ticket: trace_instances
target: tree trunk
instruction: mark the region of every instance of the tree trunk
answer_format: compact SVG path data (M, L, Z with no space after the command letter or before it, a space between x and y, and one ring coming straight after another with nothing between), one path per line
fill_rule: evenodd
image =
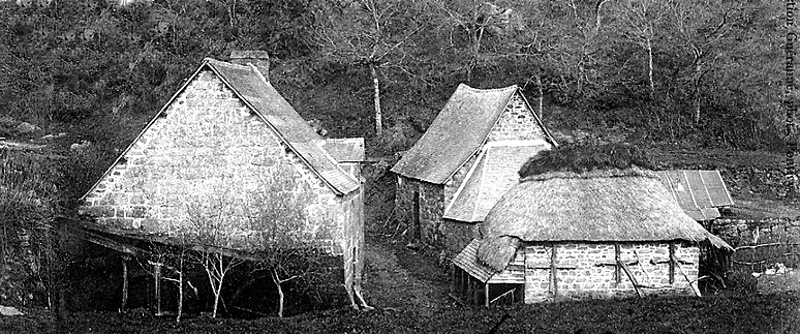
M538 115L540 119L542 119L543 113L543 88L541 78L541 76L537 74L536 77L539 96L538 101Z
M694 98L693 100L695 112L694 119L695 123L699 123L701 115L700 94L700 82L702 74L701 71L701 66L698 61L698 63L695 68L694 92Z
M284 307L284 298L285 300L284 294L282 288L281 281L278 276L277 272L273 269L272 274L273 281L277 289L279 298L278 303L278 312L277 310L278 317L282 318L283 317Z
M222 281L220 280L214 292L214 301L212 314L212 318L216 318L217 316L219 303L221 292Z
M181 254L180 264L178 273L179 277L178 280L178 286L179 290L178 295L178 309L176 318L176 322L180 323L182 317L183 305L184 296L183 289L183 284L184 280L183 273L184 268L183 267L183 254Z
M653 56L651 39L647 37L646 42L646 46L648 53L648 74L650 89L650 97L652 98L654 94L655 90L654 86L653 69Z
M160 315L162 313L161 304L161 291L160 287L161 279L161 263L156 263L154 267L154 282L156 309L156 315Z
M379 80L376 67L375 65L371 65L371 72L373 81L374 95L375 121L376 136L380 137L382 134L382 117L380 101L380 89Z

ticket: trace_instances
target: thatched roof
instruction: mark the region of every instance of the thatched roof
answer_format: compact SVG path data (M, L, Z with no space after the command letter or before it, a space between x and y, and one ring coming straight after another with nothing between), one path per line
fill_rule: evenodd
M472 156L480 150L490 132L512 97L521 90L515 85L498 89L475 89L461 83L425 133L391 170L394 173L432 183L443 184ZM536 114L532 113L549 142L556 143Z
M634 242L682 240L692 242L709 240L718 247L731 248L725 242L708 232L697 222L685 214L653 172L635 168L599 170L577 174L573 172L553 172L529 177L506 193L488 214L482 227L485 241L478 252L479 259L485 264L497 270L504 268L515 250L514 239L525 242L565 242L569 241L604 242Z
M347 194L359 188L361 183L339 167L338 162L322 148L323 138L317 134L297 112L280 94L257 68L252 65L240 65L206 58L194 73L153 118L148 124L107 170L104 174L81 199L85 197L94 190L105 177L130 150L143 134L165 113L176 99L186 88L202 71L209 70L219 77L226 87L232 90L236 97L271 128L281 141L285 144L334 192L338 194Z

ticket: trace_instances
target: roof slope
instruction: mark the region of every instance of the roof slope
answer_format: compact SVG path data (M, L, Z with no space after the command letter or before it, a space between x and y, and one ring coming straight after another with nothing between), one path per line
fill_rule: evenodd
M622 170L602 170L579 174L571 172L556 172L533 176L511 189L489 212L482 227L484 237L487 241L482 244L477 255L482 262L496 269L503 269L508 262L508 255L513 250L502 250L514 246L513 239L529 242L589 241L596 242L618 242L683 240L695 242L709 240L718 247L731 248L725 242L705 230L699 223L687 216L672 198L654 173L636 168Z
M716 208L721 207L732 206L733 202L718 170L674 170L672 171L660 171L656 173L665 187L666 187L682 209L692 218L699 221L714 219L720 216L719 212Z
M459 189L445 210L443 218L466 222L482 222L489 211L506 192L519 182L519 169L530 157L547 148L545 143L540 145L526 146L495 146L487 147L485 151L474 165Z
M363 138L330 138L325 140L323 148L328 152L339 162L359 162L365 160L365 146Z
M512 97L520 89L515 85L498 89L489 89L485 90L472 88L464 84L460 84L428 129L412 148L405 153L402 158L391 170L395 173L405 176L437 184L442 184L471 156L479 150L486 140L488 135ZM548 138L552 142L552 138L537 115L533 113L535 118Z
M337 194L347 194L357 189L361 184L339 167L337 161L322 148L323 138L316 133L258 70L255 66L239 65L206 58L196 71L172 97L114 162L104 174L81 199L85 197L95 189L99 183L128 152L139 139L165 111L203 69L210 69L251 109L253 113L260 117L295 154Z

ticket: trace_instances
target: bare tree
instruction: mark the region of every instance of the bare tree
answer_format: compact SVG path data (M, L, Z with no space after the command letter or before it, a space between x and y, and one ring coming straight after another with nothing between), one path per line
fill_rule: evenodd
M691 55L691 61L688 66L691 85L691 92L694 115L694 121L699 123L701 115L701 90L703 78L710 72L718 69L720 57L724 51L720 47L726 42L725 38L732 30L734 14L741 10L741 4L734 2L728 2L717 0L686 1L673 0L668 2L669 18L680 44L675 47L684 46Z
M244 232L240 225L242 218L241 207L242 203L232 196L231 185L225 185L225 179L220 181L219 193L206 196L201 195L193 200L189 201L186 211L187 215L186 224L182 226L180 233L184 243L194 251L189 253L194 261L203 267L207 275L214 297L212 317L217 318L220 298L225 279L229 271L245 262L231 250L241 245L241 239Z
M523 29L517 8L522 4L504 1L458 0L441 0L436 2L440 14L439 27L450 36L450 47L457 49L453 36L457 34L463 34L467 41L466 46L467 61L464 68L466 72L466 81L471 81L473 71L481 64L491 64L516 53L513 46L516 32Z
M408 73L405 63L412 57L411 52L413 41L412 37L427 27L427 22L419 15L420 11L414 6L415 2L409 2L397 0L380 1L374 0L352 0L348 1L328 0L320 0L317 5L316 12L317 27L314 39L320 48L322 55L326 60L351 65L361 66L369 70L372 81L375 127L376 135L382 135L381 78L387 76L386 70L398 70Z
M269 190L253 195L253 209L248 229L253 233L249 236L250 247L256 250L258 261L257 266L259 270L266 270L275 286L278 293L278 303L277 315L282 318L284 314L286 296L284 285L289 282L303 280L302 286L309 288L314 285L322 272L322 260L327 256L314 239L313 231L317 226L329 224L318 219L311 224L307 212L308 203L304 202L299 194L289 191L291 187L283 181L276 181Z
M659 26L666 16L667 12L666 7L663 1L655 0L622 0L614 2L618 10L618 17L622 23L618 26L623 37L643 48L647 53L647 62L649 90L650 97L653 97L655 91L654 68L654 46L655 40L660 33Z

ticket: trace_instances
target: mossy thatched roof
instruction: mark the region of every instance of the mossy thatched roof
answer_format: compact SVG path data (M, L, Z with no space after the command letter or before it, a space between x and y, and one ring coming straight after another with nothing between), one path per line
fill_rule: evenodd
M484 241L478 251L479 261L497 270L502 270L514 254L518 242L628 242L673 241L680 240L694 242L709 240L718 247L731 248L725 242L708 232L697 222L685 214L667 191L653 172L635 168L599 170L580 173L570 172L552 172L528 177L505 194L489 212L482 226Z
M540 152L525 163L519 171L520 176L524 178L529 176L552 172L569 172L582 173L595 170L612 169L625 169L634 166L653 170L657 169L656 164L646 151L634 145L623 143L614 143L601 145L587 144L568 144L553 148L552 150Z

